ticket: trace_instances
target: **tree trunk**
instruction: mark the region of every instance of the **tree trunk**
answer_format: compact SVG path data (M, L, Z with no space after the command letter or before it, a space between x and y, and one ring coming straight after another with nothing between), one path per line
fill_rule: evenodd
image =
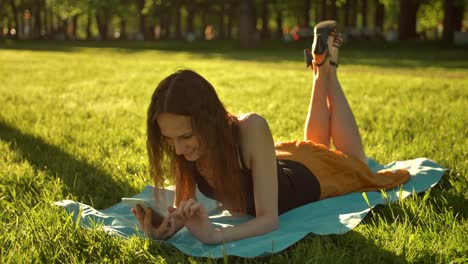
M38 0L33 2L32 11L33 19L34 23L32 27L32 35L33 39L40 39L41 37L42 24L41 19L42 4L43 0Z
M235 0L231 0L230 4L229 5L227 17L228 16L227 26L226 33L227 33L226 36L227 39L233 39L232 33L233 29L234 18L236 13L235 10L235 4L236 4Z
M443 7L444 11L443 28L443 33L442 37L443 41L452 44L454 39L454 31L460 31L461 29L462 20L465 7L464 3L459 0L457 4L455 0L444 0L444 4Z
M48 38L50 31L49 14L49 12L47 6L46 0L44 0L44 6L43 10L44 12L43 16L44 22L44 29L45 33L44 37L47 38Z
M226 37L225 27L224 18L225 20L226 7L224 2L221 2L220 5L219 22L219 29L218 38L221 39L225 39Z
M87 15L86 32L86 38L87 40L91 40L92 39L91 30L92 17L91 8L89 4L88 5Z
M276 33L277 39L282 40L283 36L283 10L280 8L278 8L277 13L276 20L277 28Z
M96 20L99 34L102 40L107 40L108 38L108 21L107 16L104 11L97 10L96 13Z
M181 19L182 19L181 12L181 5L179 0L178 0L176 1L175 2L175 17L174 15L175 23L175 37L176 39L180 39L182 38L182 34Z
M250 9L251 7L252 17L252 27L254 31L254 35L257 31L257 26L258 14L258 10L256 6L256 2L257 1L253 0Z
M329 19L336 20L337 20L337 13L336 0L330 0L330 5L329 9L330 11L328 15L329 15Z
M167 38L169 38L173 36L172 32L171 25L173 21L173 18L171 13L169 11L168 14L166 17L166 34Z
M162 17L161 13L159 12L160 6L157 0L152 0L153 8L153 12L155 29L153 33L154 39L155 40L160 40L161 38L161 25L162 21L161 17Z
M77 35L78 23L78 19L79 15L74 15L72 18L72 37L73 39L77 39Z
M11 31L11 30L13 27L12 22L9 16L7 19L7 30L8 28L7 35L6 33L7 38L12 38Z
M455 7L454 22L454 31L461 31L462 29L463 18L464 16L466 5L466 1L464 2L459 1L457 7L456 9Z
M146 40L154 41L155 39L155 29L156 23L155 25L154 23L150 25L146 33L147 33L147 35L145 39Z
M137 0L137 7L139 19L139 31L140 37L144 40L145 40L149 37L147 35L146 24L146 15L142 13L145 6L145 0Z
M443 30L442 39L443 41L451 44L453 43L454 31L453 24L454 26L454 5L453 0L444 0L443 5L444 14L443 23Z
M239 36L241 47L246 48L252 48L256 46L256 40L254 34L255 32L253 18L254 20L253 7L254 3L253 0L243 0L240 2L239 13Z
M385 8L384 4L380 3L380 1L379 0L375 0L376 4L375 18L375 25L380 34L384 33L383 32L384 26L384 22Z
M172 20L171 14L168 9L168 7L165 7L164 13L161 16L161 38L166 39L170 38L172 36L170 27Z
M314 9L315 10L314 15L316 24L319 20L320 22L321 17L320 16L320 11L321 11L319 7L320 7L320 4L317 2L315 2L315 6L316 5Z
M356 28L357 24L357 17L358 11L357 13L358 5L357 0L351 0L350 3L350 15L349 26L353 28Z
M19 30L17 32L18 36L20 39L25 37L25 30L26 20L24 18L24 13L20 13L22 12L20 10L19 19ZM19 33L21 34L18 34Z
M420 4L418 0L400 0L399 26L399 40L405 40L417 38L416 26L417 14L418 9Z
M52 37L54 37L58 32L59 34L60 28L60 18L54 13L54 9L52 5L50 11L50 17L51 27Z
M268 13L268 0L262 0L261 7L261 15L262 21L261 38L264 39L268 39L269 37L268 20L269 20Z
M328 15L327 12L327 0L322 0L321 3L321 17L320 21L326 20Z
M127 29L127 20L122 18L121 17L120 24L120 34L119 39L124 40L128 39L127 38L126 27Z
M194 34L195 32L194 24L195 8L195 4L194 0L187 0L187 9L186 26L187 26L186 30L187 34Z
M350 25L350 0L346 0L343 7L344 9L344 24L345 28L348 28ZM378 1L380 0L376 0Z
M20 33L18 11L14 0L10 0L10 4L14 19L14 23L15 23L14 27L16 31L16 34L11 37L14 39L18 39L19 31Z
M167 14L162 14L161 12L160 17L160 39L165 39L166 37L166 27L167 21L166 23L167 19L166 18Z
M311 1L309 0L305 0L304 5L304 15L303 26L308 27L310 26L310 15Z
M65 40L69 40L69 36L67 31L68 27L68 19L66 18L64 19L60 19L61 23L61 27L60 28L62 32L62 33L64 36Z
M362 26L364 29L368 27L367 12L368 9L367 4L367 0L361 0L361 8L362 22Z
M207 39L207 34L206 30L208 26L207 18L207 14L208 10L204 9L202 9L201 12L201 25L203 33L203 39Z

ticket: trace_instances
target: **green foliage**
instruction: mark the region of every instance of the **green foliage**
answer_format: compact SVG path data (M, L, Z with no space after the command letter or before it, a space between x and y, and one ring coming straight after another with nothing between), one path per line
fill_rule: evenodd
M399 7L398 1L390 0L379 0L385 7L385 28L390 28L396 30L397 28L398 23Z
M47 0L46 3L48 7L52 7L53 8L55 13L62 19L66 19L75 15L81 14L85 12L87 9L90 1L88 0Z
M267 118L276 141L300 139L310 94L312 75L303 65L301 49L311 43L265 44L256 51L234 50L230 43L208 42L180 43L176 42L140 43L105 42L91 45L87 43L17 42L0 44L0 101L0 263L207 263L220 262L255 263L463 263L467 258L468 198L467 133L468 69L466 65L468 58L461 48L439 48L437 44L408 43L404 45L379 42L346 43L341 52L339 72L341 83L353 109L363 137L366 153L382 163L419 157L431 158L449 169L439 184L424 194L414 195L399 202L378 207L354 230L344 235L326 236L309 235L290 248L273 256L251 260L229 257L220 260L202 259L185 256L171 246L136 237L127 240L107 235L102 229L81 229L64 210L53 205L54 200L71 199L92 204L100 210L119 201L121 197L135 194L149 183L145 144L145 116L150 97L159 80L183 66L189 67L205 76L216 88L225 105L234 113L255 111Z
M418 30L422 30L431 29L437 28L437 25L442 22L444 14L443 13L443 5L442 0L429 0L426 4L422 5L421 6L418 11Z

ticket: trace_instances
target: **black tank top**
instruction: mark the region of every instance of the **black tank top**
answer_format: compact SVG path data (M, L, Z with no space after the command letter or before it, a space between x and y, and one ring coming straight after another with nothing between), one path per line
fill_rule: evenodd
M289 160L277 160L278 197L278 214L280 215L288 211L306 204L320 200L320 185L317 179L310 170L301 163ZM242 155L242 151L238 149L244 186L243 187L246 193L247 213L253 216L256 216L254 196L252 173L246 166ZM209 184L199 173L196 169L195 177L195 181L201 193L210 198L216 200L214 189Z

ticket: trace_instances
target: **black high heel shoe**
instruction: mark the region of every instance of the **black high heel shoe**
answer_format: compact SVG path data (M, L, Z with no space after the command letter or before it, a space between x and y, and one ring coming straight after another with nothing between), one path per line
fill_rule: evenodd
M332 20L327 20L319 23L314 27L314 38L311 49L305 49L304 52L307 67L311 66L313 62L313 57L312 53L318 55L325 54L323 53L328 52L328 38L330 34L336 30L336 21ZM328 59L326 58L320 63L315 66L321 66ZM328 53L327 57L330 54Z

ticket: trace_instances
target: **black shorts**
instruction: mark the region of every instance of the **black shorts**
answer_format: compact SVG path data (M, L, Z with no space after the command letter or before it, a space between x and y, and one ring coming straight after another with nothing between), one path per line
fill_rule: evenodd
M319 182L315 176L306 166L299 162L290 160L278 160L278 204L279 214L283 213L306 204L320 200L321 191Z

